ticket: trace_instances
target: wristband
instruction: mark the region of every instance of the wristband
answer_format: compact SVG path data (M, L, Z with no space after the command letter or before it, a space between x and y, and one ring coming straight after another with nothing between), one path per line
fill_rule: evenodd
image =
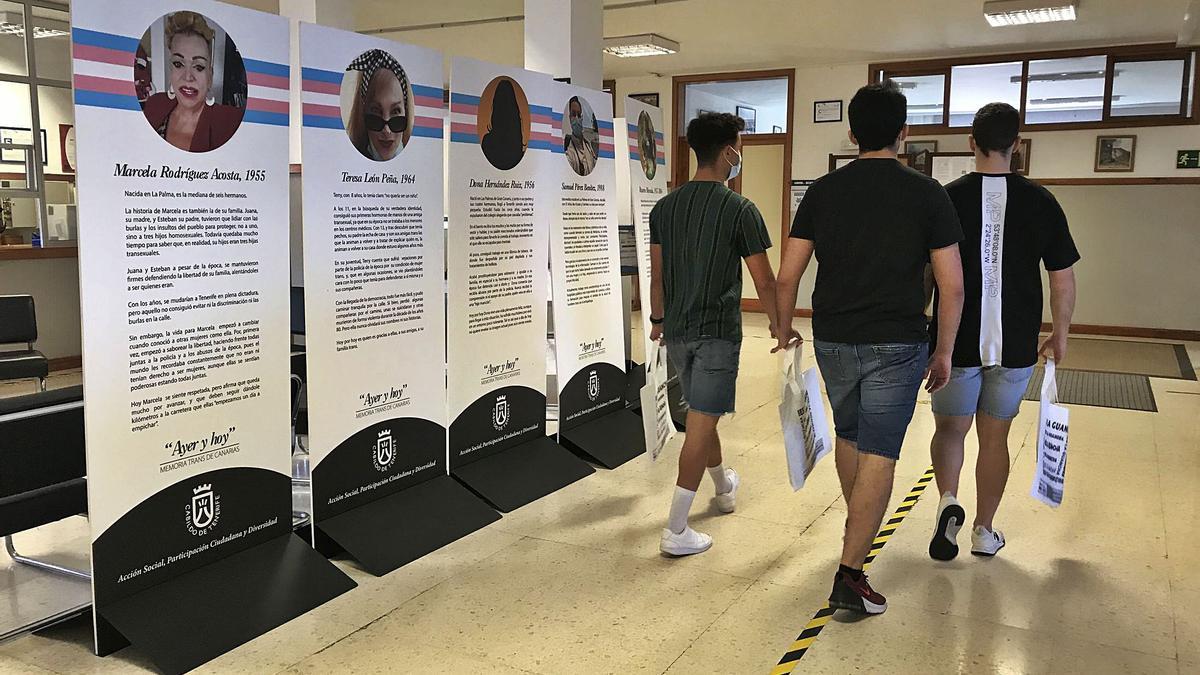
M652 316L649 319L652 325L662 325L666 318L656 318Z

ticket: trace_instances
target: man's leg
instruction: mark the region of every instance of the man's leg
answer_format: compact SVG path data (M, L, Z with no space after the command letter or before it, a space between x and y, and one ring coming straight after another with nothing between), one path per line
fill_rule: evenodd
M931 442L931 456L939 494L949 494L957 496L961 471L964 461L964 452L965 438L971 427L974 419L972 415L956 416L935 414L935 433Z
M993 519L1001 501L1009 475L1010 463L1008 444L1008 436L1011 428L1012 420L998 419L985 413L980 413L977 417L977 431L979 443L979 451L976 470L977 494L977 510L974 522L975 527L981 526L990 531L993 529Z
M877 534L892 491L895 460L873 454L859 452L856 471L848 506L848 518L841 559L841 564L852 569L861 570Z
M685 439L680 454L678 475L676 485L681 488L695 492L698 488L707 467L721 463L721 450L717 429L718 417L690 410L687 412ZM716 463L711 462L715 456Z
M859 455L857 443L838 437L835 441L835 464L842 491L843 497L848 509L850 505L851 499L855 484L858 468Z

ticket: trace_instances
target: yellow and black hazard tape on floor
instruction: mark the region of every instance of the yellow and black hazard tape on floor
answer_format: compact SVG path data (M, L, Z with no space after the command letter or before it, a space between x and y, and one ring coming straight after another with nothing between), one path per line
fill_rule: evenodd
M772 671L770 675L786 675L792 673L804 655L814 642L836 611L826 603L806 625ZM931 466L916 483L904 498L891 517L879 531L864 563L864 570L868 569L879 553L917 503L928 485L934 480L934 471Z

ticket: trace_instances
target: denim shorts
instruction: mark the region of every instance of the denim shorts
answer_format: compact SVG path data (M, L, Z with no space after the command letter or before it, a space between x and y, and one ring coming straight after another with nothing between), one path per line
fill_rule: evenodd
M715 338L701 338L695 341L667 341L668 355L680 379L683 397L692 412L718 417L735 411L736 383L739 366L741 342Z
M857 444L858 451L897 460L910 422L914 414L917 395L928 363L928 345L923 343L913 344L866 344L856 345L814 341L817 362L832 406L837 437Z
M950 381L944 388L933 394L932 407L935 415L952 416L970 416L980 412L1000 420L1011 420L1017 416L1022 398L1034 369L1032 366L1024 368L1008 368L1000 366L952 368Z

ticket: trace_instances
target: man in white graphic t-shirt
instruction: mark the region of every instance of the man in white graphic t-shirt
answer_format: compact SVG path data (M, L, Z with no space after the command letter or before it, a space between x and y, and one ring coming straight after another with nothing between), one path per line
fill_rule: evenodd
M992 526L1009 475L1008 433L1040 354L1061 363L1066 354L1067 337L1075 302L1074 263L1080 259L1061 207L1048 190L1011 171L1012 154L1019 146L1020 112L1006 103L992 103L979 110L974 119L970 144L976 158L976 170L946 187L958 213L965 237L960 246L966 299L955 344L950 383L932 396L936 427L931 452L941 499L929 552L935 560L951 560L958 554L957 533L965 522L966 512L956 498L963 461L965 437L974 423L980 443L976 469L977 503L972 532L972 554L992 557L1005 545L1004 535ZM1038 340L1043 312L1041 264L1048 270L1053 331L1039 349ZM936 318L930 329L936 341Z

